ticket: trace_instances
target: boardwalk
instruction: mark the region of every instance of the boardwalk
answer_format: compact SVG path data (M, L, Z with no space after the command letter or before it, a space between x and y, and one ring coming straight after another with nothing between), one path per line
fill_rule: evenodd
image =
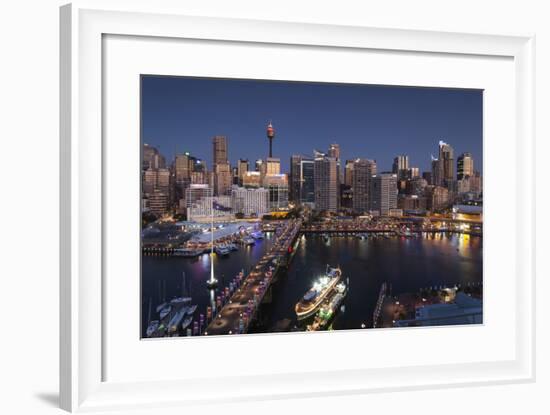
M206 329L204 334L211 335L245 333L256 316L257 310L277 273L279 269L283 265L292 249L292 245L301 228L302 223L299 219L286 222L276 234L276 239L271 248L245 278L242 284L223 307L217 313Z

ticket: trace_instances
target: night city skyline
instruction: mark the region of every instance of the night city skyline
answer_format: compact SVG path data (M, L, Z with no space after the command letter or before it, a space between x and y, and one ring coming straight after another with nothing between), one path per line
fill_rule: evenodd
M430 155L437 156L439 139L453 145L456 157L465 152L471 153L475 161L475 170L482 172L482 90L314 83L152 76L142 76L142 141L157 148L166 158L167 162L173 160L175 153L189 152L212 166L211 138L215 135L227 136L229 161L234 166L239 158L248 159L252 165L257 158L265 159L268 153L268 141L265 134L266 125L272 120L276 133L273 143L273 156L281 159L281 170L288 173L290 158L293 154L312 155L314 149L325 151L333 142L340 145L342 160L362 157L376 160L380 171L391 171L393 159L400 154L408 154L410 166L418 166L421 172L430 170Z
M292 82L142 76L141 106L141 249L142 255L141 338L210 336L242 334L476 324L483 324L483 198L482 147L483 91L473 90Z

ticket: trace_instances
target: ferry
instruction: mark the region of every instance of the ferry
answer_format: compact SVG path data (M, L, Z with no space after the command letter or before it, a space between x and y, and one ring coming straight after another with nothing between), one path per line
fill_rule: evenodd
M335 268L327 267L326 275L320 278L314 285L302 298L295 306L295 310L298 320L301 320L309 317L315 314L327 296L338 283L341 278L341 271L339 267Z
M332 289L323 305L321 305L317 314L312 324L307 326L307 331L312 331L323 330L331 323L342 303L347 293L347 288L345 282L340 282Z
M196 257L202 254L203 250L198 249L184 248L177 248L173 250L173 256L190 257Z

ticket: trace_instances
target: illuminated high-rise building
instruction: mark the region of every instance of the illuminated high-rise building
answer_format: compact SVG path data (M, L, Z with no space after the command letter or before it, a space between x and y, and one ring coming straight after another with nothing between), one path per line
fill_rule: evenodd
M228 151L227 138L224 136L213 136L213 155L212 162L214 171L217 164L224 163L228 162Z
M150 168L153 169L161 169L166 167L165 158L162 156L157 148L144 143L143 147L142 158L142 170L146 170Z
M346 160L344 170L344 184L351 187L353 184L353 170L355 162L355 160Z
M376 161L367 159L355 159L353 167L353 178L352 182L353 200L353 209L358 212L364 212L369 209L370 201L370 184L373 175L375 175L377 171Z
M392 172L397 175L398 179L406 179L409 174L409 159L407 155L398 155L396 158L395 156L392 167Z
M314 180L314 159L310 157L301 155L294 155L291 157L290 178L290 182L289 186L290 192L290 200L303 204L313 205L315 203Z
M279 174L281 173L280 169L281 163L279 158L268 157L266 161L266 175L270 175Z
M229 162L220 162L215 165L214 190L214 196L220 196L229 194L232 184L232 173Z
M238 181L240 186L242 186L243 178L245 174L245 173L249 171L249 163L248 159L239 159L237 165Z
M322 211L337 212L339 208L339 195L337 163L336 159L319 152L316 152L314 159L314 183L315 209Z
M340 159L340 148L339 144L330 144L328 152L328 156L334 158L338 160Z
M388 216L391 209L397 209L397 203L398 192L397 185L397 175L390 173L382 173L380 174L376 174L371 177L370 186L370 210L378 212L383 216Z
M442 173L442 177L443 185L450 186L455 179L454 167L454 151L452 147L448 144L443 141L439 141L439 156L438 160L440 164L439 168Z
M466 152L460 155L457 160L457 179L460 180L470 176L473 176L474 172L474 162L473 158L471 154Z

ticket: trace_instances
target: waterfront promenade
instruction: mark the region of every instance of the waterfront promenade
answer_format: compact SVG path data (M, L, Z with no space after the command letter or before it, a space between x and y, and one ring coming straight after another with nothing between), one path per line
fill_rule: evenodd
M273 245L244 279L241 285L222 308L215 312L212 320L205 330L204 335L213 335L246 333L250 325L255 318L259 307L268 291L280 268L285 265L287 258L292 252L294 243L302 225L301 218L284 222L277 228Z

